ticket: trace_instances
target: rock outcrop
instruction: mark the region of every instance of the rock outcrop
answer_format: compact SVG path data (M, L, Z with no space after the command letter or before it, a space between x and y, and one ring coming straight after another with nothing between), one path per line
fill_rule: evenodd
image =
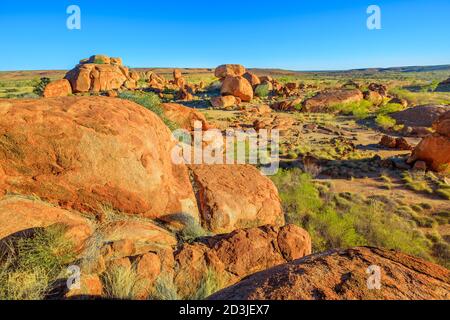
M450 110L450 106L438 105L423 105L409 108L405 110L389 114L389 116L395 120L397 124L404 125L410 127L426 127L431 128L434 122L438 120L440 116Z
M354 102L359 102L363 99L363 95L361 91L357 89L349 90L339 89L341 90L326 90L319 93L315 96L311 98L304 101L302 110L306 112L324 112L328 111L331 107L338 104L342 104Z
M129 101L114 98L100 97L66 97L35 100L8 100L0 102L0 194L7 192L26 194L35 194L46 200L66 208L99 214L101 205L110 205L117 210L130 214L136 214L151 218L170 219L170 216L184 213L198 220L198 212L186 165L174 165L171 160L171 149L175 143L169 130L157 115L139 105Z
M284 225L284 218L277 189L272 181L265 177L254 167L250 165L192 165L188 167L192 171L194 187L197 191L197 195L203 223L210 231L217 233L231 232L235 229L253 227L269 224L274 225Z
M128 89L132 89L136 88L139 78L139 74L135 72L130 72L128 68L122 66L120 58L110 58L106 56L97 56L99 55L80 61L80 64L68 72L65 77L71 84L72 90L75 93L92 92L99 92L119 89L123 87Z
M450 299L450 271L445 268L412 256L397 252L384 249L365 247L359 247L345 250L337 250L316 254L251 275L240 282L213 295L208 299L215 300L410 300L439 299L446 300ZM368 285L373 283L370 278L373 271L367 269L372 266L374 268L379 267L380 275L380 290Z
M16 236L25 236L29 235L35 230L44 228L57 224L65 227L67 239L71 241L76 249L81 249L85 241L89 238L92 233L93 229L89 220L77 214L51 205L40 200L19 196L6 196L0 199L0 241Z
M175 283L182 296L189 296L197 289L208 269L218 274L226 282L221 285L226 286L236 282L248 275L289 261L303 257L311 253L311 240L309 235L305 230L294 225L287 225L282 227L266 226L256 228L236 230L228 234L213 236L200 239L190 244L186 242L175 254Z
M227 95L231 95L241 99L241 101L247 102L253 99L253 89L251 85L245 77L239 76L227 76L223 81L221 90L221 94L226 96Z

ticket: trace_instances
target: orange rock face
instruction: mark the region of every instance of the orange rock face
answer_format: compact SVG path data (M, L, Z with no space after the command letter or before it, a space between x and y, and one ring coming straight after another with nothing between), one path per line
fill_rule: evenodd
M150 218L163 217L167 218L182 212L198 219L195 197L190 184L187 169L184 165L174 165L171 160L171 150L174 144L170 131L154 113L132 102L114 98L102 97L66 97L35 100L18 100L0 101L2 105L0 121L0 174L0 194L8 191L24 194L34 194L64 207L98 214L101 205L110 205L114 208L129 214L139 214Z
M240 99L230 95L226 96L213 97L210 101L212 106L216 108L225 108L235 106L239 104L240 103Z
M127 68L122 66L121 61L117 60L117 58L113 58L114 60L106 56L92 56L90 59L82 60L80 64L66 74L65 79L70 81L73 92L96 92L114 90L120 89L123 86L129 89L135 88L139 79L139 74L136 72L130 72Z
M450 138L435 134L424 138L414 150L410 159L409 162L413 162L417 160L421 160L426 162L429 168L435 171L442 172L450 172Z
M89 220L69 211L49 205L43 202L30 200L17 196L7 196L0 199L0 241L10 236L17 236L35 229L44 228L56 224L64 225L67 229L67 238L71 240L77 249L81 249L86 239L91 235L93 230Z
M211 300L373 300L429 300L437 299L448 300L450 296L450 272L445 268L399 252L375 248L360 247L346 250L337 250L311 255L304 258L251 275L235 285L218 292L210 297ZM378 266L380 271L380 289L373 288L369 290L368 279L371 274L366 271L371 266Z
M259 77L252 73L247 71L243 76L252 86L254 88L261 83Z
M194 123L197 121L201 123L203 130L207 130L210 128L204 115L200 112L192 108L186 107L180 104L172 103L162 103L161 106L163 110L165 116L170 120L176 123L179 127L190 131L194 131Z
M62 80L57 80L49 83L45 88L43 95L45 98L54 97L64 97L69 95L72 94L72 89L69 81L65 79L60 79Z
M221 278L225 281L224 285L229 285L250 274L302 257L311 252L311 239L306 231L294 225L288 225L283 227L263 226L264 227L237 230L229 234L213 236L191 244L185 243L175 254L176 269L175 282L183 296L189 295L201 283L202 279L208 268L219 274Z
M449 111L440 116L439 119L433 124L433 128L436 132L437 133L443 136L450 137L450 111Z
M322 92L311 98L306 100L303 105L303 110L307 112L323 112L327 110L334 105L342 103L345 104L345 103L358 102L363 100L363 95L361 91L356 89L352 90L346 90L342 89L340 90L327 90Z
M194 183L198 191L198 199L203 223L211 232L220 233L230 232L239 228L254 227L268 224L275 225L284 225L284 217L282 211L278 192L271 180L263 176L257 169L250 165L191 165L190 169L193 175Z
M426 137L417 145L408 161L410 163L419 160L427 162L428 167L435 171L450 173L450 112L445 112L433 125L434 130L435 129L436 133Z
M218 78L224 78L228 76L233 76L231 77L238 76L243 76L246 71L245 67L241 65L237 64L224 64L226 65L221 65L216 68L215 71L215 76Z
M221 90L221 94L226 96L227 95L231 95L240 98L243 102L248 102L253 99L253 89L251 85L248 80L243 77L239 76L227 76L223 82Z

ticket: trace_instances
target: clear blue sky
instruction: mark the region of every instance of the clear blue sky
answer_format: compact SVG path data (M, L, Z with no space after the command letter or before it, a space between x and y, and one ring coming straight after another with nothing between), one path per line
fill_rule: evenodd
M320 70L419 65L450 64L450 0L444 0L342 0L338 1L302 0L235 0L209 1L187 0L180 1L160 0L125 1L81 0L0 0L0 37L2 45L0 52L0 70L70 69L81 59L96 53L122 57L126 65L133 67L214 67L223 63L240 63L248 67L265 67L301 70ZM382 12L382 30L368 30L366 26L366 8L372 4L380 5ZM80 5L82 30L67 30L66 25L66 8L72 4Z

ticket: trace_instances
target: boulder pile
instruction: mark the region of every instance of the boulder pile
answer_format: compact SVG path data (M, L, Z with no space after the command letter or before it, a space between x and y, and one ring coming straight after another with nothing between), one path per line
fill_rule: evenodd
M122 60L119 58L113 58L103 55L94 55L88 59L84 59L73 69L68 72L65 77L70 83L74 93L95 92L99 92L123 89L135 89L137 86L137 81L141 78L137 72L131 71L126 67L122 65Z
M311 252L311 239L305 230L285 223L277 188L252 165L196 165L174 164L170 154L174 145L170 132L159 117L147 109L130 101L104 97L77 97L73 96L33 100L0 100L0 241L55 224L66 225L68 238L75 242L82 267L82 289L67 293L67 297L102 294L101 274L117 266L134 269L147 282L149 291L161 277L166 277L176 284L179 296L190 296L201 284L208 270L224 273L225 285L230 285L252 273L305 256ZM193 110L176 104L162 104L165 115L183 127L190 129L194 120L206 121ZM193 233L191 241L183 243L180 238ZM143 292L143 298L150 292Z

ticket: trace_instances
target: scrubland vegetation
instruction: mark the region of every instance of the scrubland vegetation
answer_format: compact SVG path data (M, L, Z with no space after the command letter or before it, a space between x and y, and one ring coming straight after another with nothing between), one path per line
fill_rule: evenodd
M396 202L385 197L366 198L357 194L347 193L334 194L327 184L312 179L310 175L298 169L280 171L273 179L279 190L287 222L297 224L310 232L314 251L319 252L335 248L345 248L364 245L384 247L398 250L449 266L450 252L450 247L438 234L434 229L437 225L436 221L423 213L424 208L413 208ZM446 215L440 212L439 216Z

